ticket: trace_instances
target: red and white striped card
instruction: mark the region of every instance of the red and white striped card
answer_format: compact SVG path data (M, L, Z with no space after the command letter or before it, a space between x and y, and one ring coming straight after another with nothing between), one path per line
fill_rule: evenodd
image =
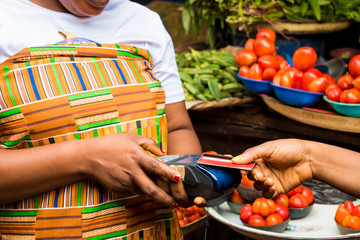
M215 166L222 167L230 168L234 168L244 170L252 170L255 164L256 163L252 162L248 164L233 164L231 160L233 158L227 156L216 154L203 154L197 162L199 164Z

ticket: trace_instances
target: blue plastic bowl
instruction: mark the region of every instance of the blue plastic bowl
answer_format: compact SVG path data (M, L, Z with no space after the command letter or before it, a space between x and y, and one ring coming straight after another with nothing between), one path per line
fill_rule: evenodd
M282 102L288 105L299 107L309 106L313 106L321 101L324 95L323 93L319 93L307 91L296 89L271 84L274 90L276 97Z
M272 82L273 81L259 80L242 77L238 72L237 76L241 79L244 86L248 89L255 93L258 93L269 94L273 93L273 87L271 86Z
M352 117L360 117L360 104L356 104L342 103L329 100L326 96L323 96L324 100L330 104L335 111L341 114Z

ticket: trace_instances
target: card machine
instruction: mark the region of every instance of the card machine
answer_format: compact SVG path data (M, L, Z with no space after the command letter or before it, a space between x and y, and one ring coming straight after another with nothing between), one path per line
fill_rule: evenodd
M187 155L171 155L160 157L167 165L177 165L180 170L185 189L190 199L193 199L198 196L203 197L206 201L206 206L216 206L226 201L233 190L239 186L242 176L239 169L235 169L199 164L196 162L201 158L202 154L191 154Z

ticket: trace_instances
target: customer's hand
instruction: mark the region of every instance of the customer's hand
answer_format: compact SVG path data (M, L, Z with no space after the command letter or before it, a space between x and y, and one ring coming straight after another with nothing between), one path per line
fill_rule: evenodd
M287 192L296 187L305 181L311 179L313 175L311 163L311 155L306 141L291 139L285 139L281 140L270 141L255 147L246 150L245 152L238 156L233 158L233 163L239 164L243 164L255 161L256 164L253 170L249 172L245 171L241 172L244 174L248 174L249 179L255 181L254 186L257 190L263 191L263 197L271 198L279 194Z
M173 168L168 166L158 159L149 155L146 151L158 156L165 154L158 147L153 139L134 134L124 133L88 139L83 142L81 151L83 155L88 160L86 170L92 177L111 190L115 192L126 194L144 194L151 197L156 201L167 206L176 206L175 202L184 202L188 201L187 196L181 181L179 172ZM166 179L170 185L168 188L164 185L158 186L155 179Z

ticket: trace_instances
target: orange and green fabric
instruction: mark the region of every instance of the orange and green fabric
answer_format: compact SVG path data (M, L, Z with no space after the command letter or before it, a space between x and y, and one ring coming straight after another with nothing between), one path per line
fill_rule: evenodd
M162 86L151 70L151 58L148 51L130 46L111 44L58 44L46 46L26 48L4 62L0 64L0 148L9 150L34 147L67 141L97 137L118 133L133 133L153 138L161 149L167 150L167 125L165 111L165 96ZM140 196L124 197L107 189L92 179L84 179L77 182L12 203L0 205L0 239L182 239L182 235L175 212L171 209L158 205L149 198Z

